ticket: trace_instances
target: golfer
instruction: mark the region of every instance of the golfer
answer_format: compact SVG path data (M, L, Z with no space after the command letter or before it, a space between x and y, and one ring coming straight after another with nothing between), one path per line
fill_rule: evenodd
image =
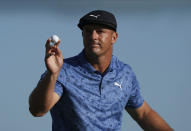
M82 33L84 49L76 56L64 59L61 51L59 48L59 41L52 46L51 47L49 38L46 43L45 63L47 70L42 75L36 87L32 92L29 98L29 109L32 115L38 117L42 116L50 111L52 119L52 131L121 131L122 115L124 108L140 126L144 131L174 131L146 102L141 95L139 85L135 74L130 66L120 61L117 57L113 55L113 47L118 37L117 30L117 24L115 16L110 12L102 10L96 10L90 12L82 17L79 21L78 27L81 29ZM73 43L74 46L80 43Z

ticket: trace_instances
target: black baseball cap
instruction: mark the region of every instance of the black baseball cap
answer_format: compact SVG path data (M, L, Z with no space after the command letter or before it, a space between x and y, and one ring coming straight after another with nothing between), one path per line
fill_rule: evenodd
M92 11L82 17L79 21L78 27L82 30L83 30L83 26L87 25L88 24L97 24L105 26L115 31L117 30L117 22L115 16L111 13L107 11L101 10L95 10L93 11Z

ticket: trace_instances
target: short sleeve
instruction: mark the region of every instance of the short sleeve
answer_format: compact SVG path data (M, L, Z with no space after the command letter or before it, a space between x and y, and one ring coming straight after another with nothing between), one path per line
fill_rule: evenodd
M62 83L61 83L57 80L55 85L54 92L55 92L61 97L63 93L63 90ZM40 81L46 76L47 72L46 70L41 76ZM58 77L60 77L59 75Z
M132 79L132 87L130 96L128 101L126 107L134 108L138 108L139 107L144 103L144 99L142 97L140 93L140 89L139 84L134 73L133 72Z

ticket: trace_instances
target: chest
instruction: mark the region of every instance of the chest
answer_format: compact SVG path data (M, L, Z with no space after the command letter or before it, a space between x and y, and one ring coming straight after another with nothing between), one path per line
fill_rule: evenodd
M76 108L81 107L88 107L92 109L93 110L98 110L96 109L103 110L107 110L111 109L118 110L122 111L126 105L127 102L130 95L131 89L131 80L128 75L122 72L110 72L103 76L96 74L87 74L83 73L71 74L66 77L66 82L64 86L65 90L63 96L65 93L68 98L63 98L65 99L70 99L70 100L75 107L76 104Z

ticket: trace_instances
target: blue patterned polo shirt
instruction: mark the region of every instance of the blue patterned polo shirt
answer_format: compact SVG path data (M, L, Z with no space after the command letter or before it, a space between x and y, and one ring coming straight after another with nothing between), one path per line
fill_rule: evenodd
M142 105L144 101L140 94L140 89L135 75L129 65L123 63L116 58L118 57L112 56L111 62L109 66L104 75L94 69L86 59L84 55L84 50L78 55L70 58L64 59L64 63L62 68L59 74L55 87L55 91L60 97L60 99L50 111L52 118L52 130L55 131L120 131L122 118L122 113L125 107L136 108Z

